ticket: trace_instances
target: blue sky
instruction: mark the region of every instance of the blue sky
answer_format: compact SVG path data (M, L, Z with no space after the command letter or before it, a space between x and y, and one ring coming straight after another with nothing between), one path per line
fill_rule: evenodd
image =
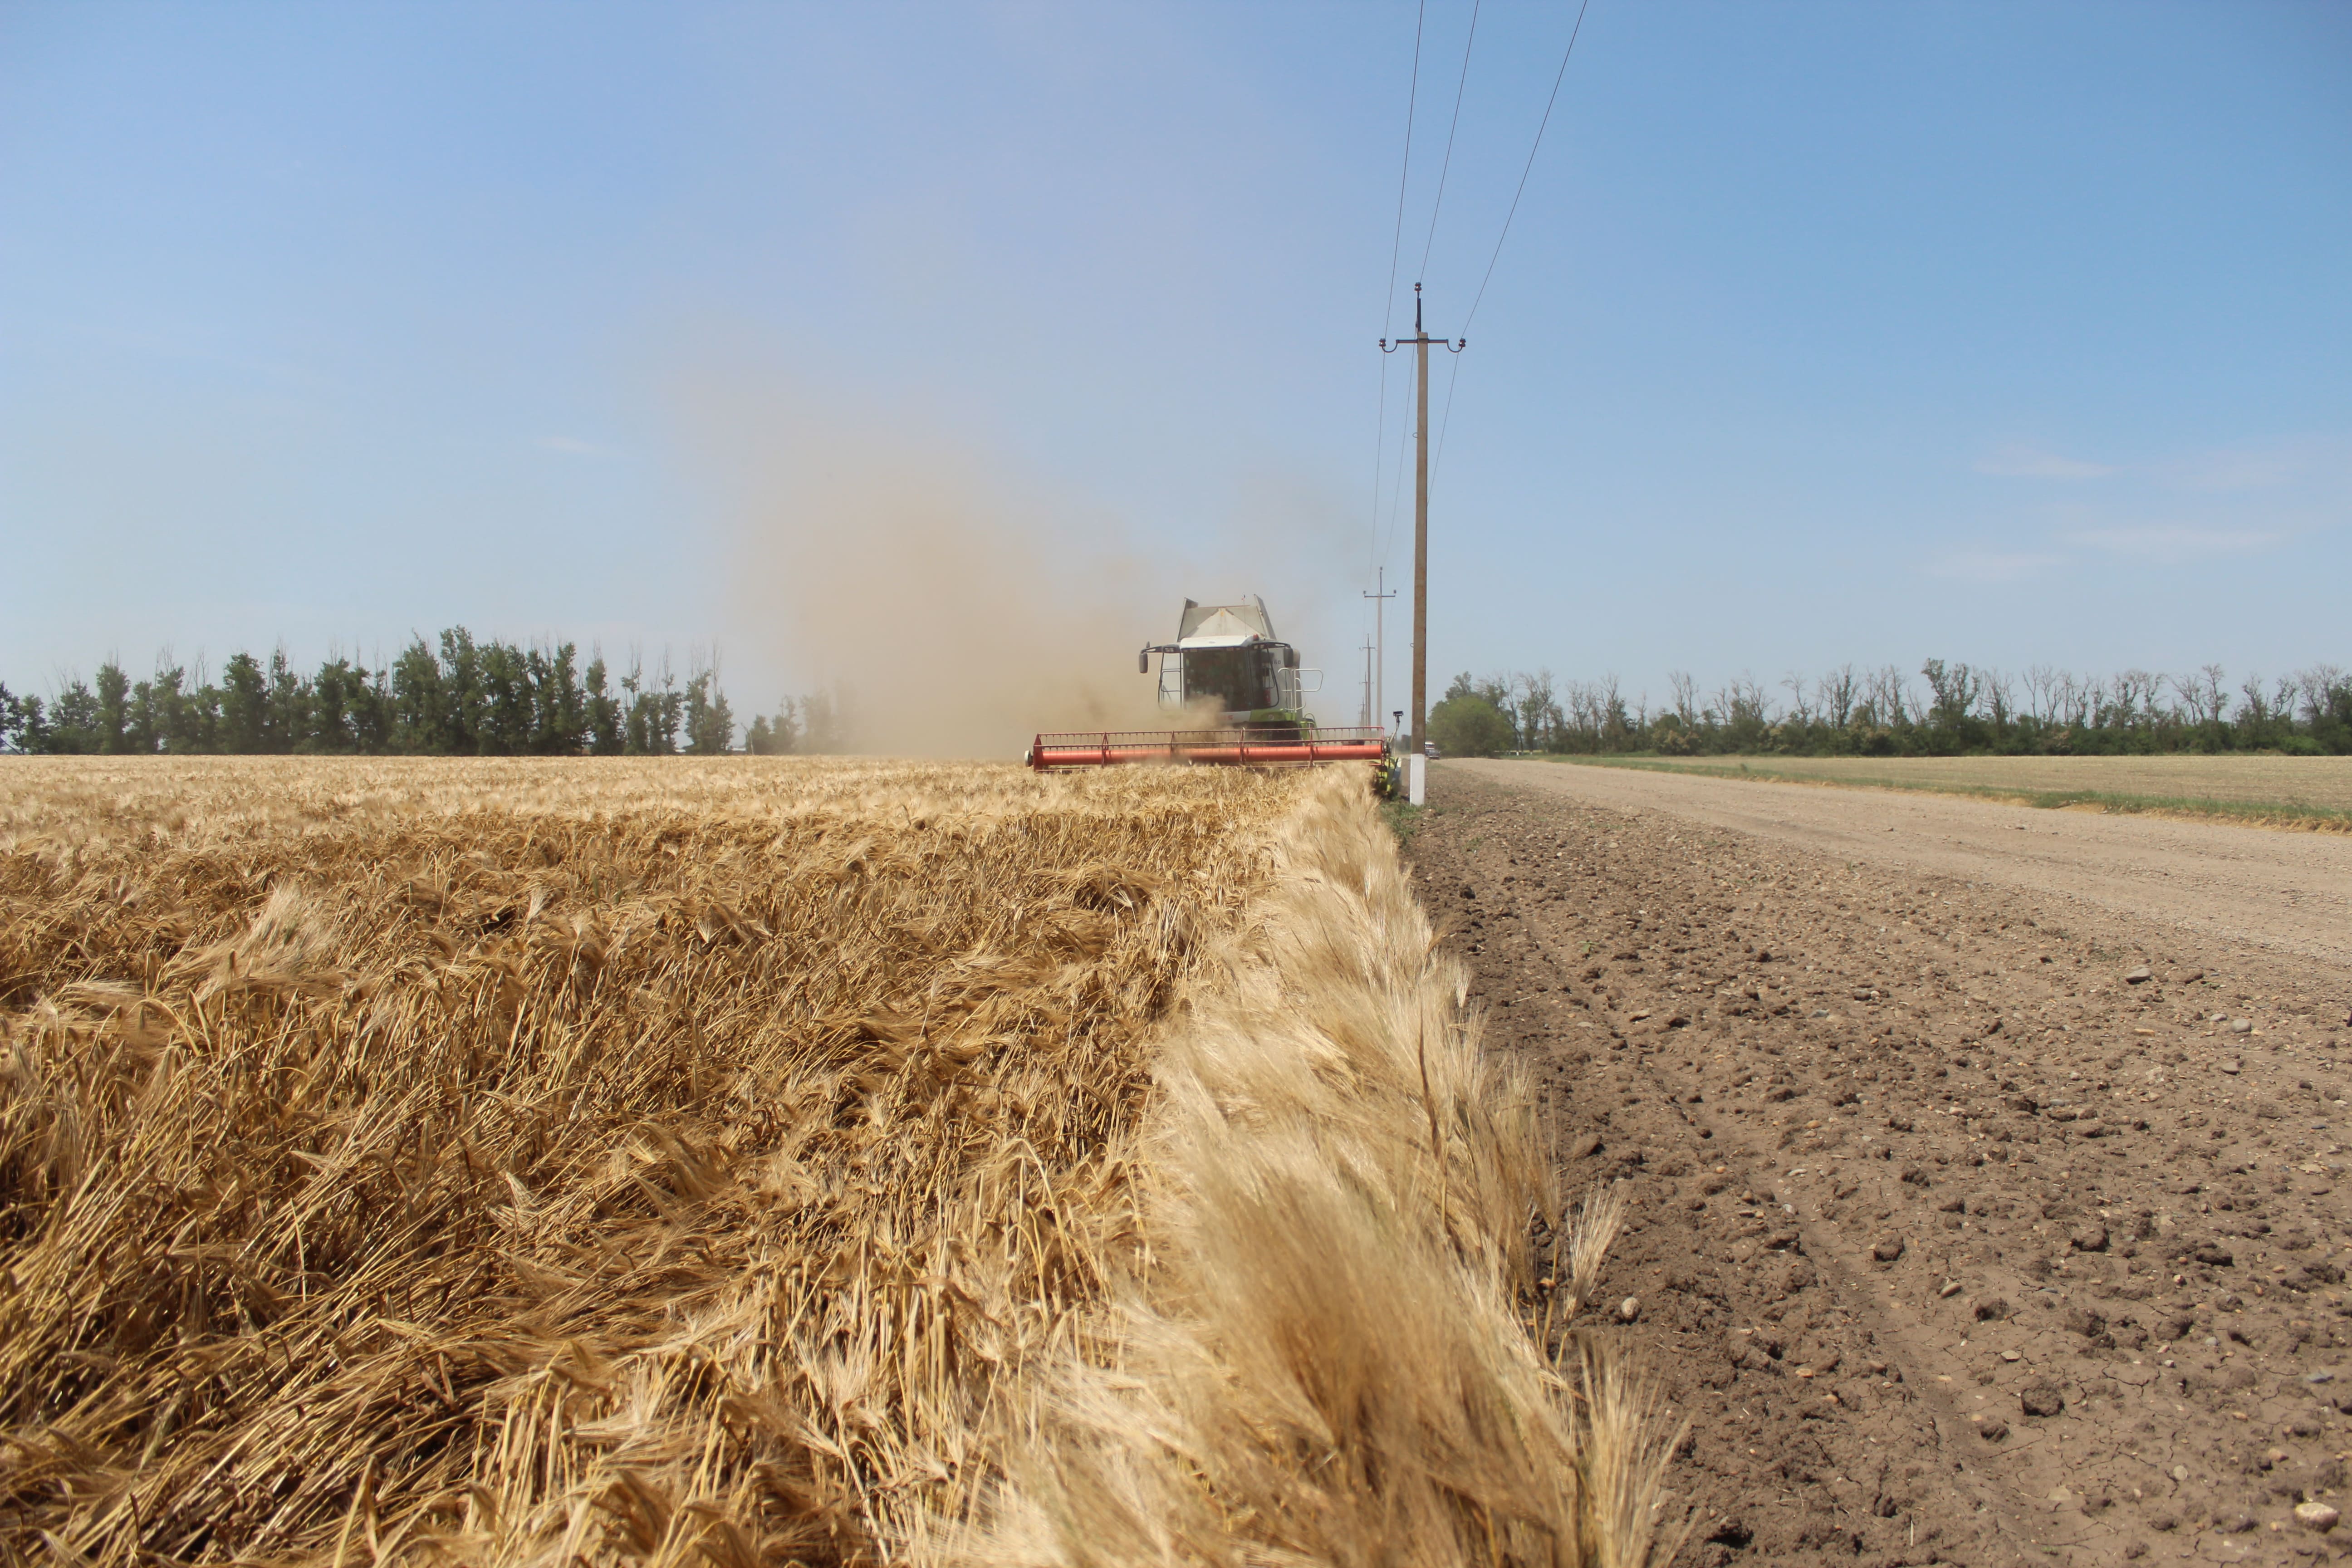
M1541 667L1662 693L1669 668L1717 679L1923 659L2272 672L2352 653L2352 9L2342 5L1592 5L1493 282L1465 327L1575 15L1562 6L1484 3L1463 75L1469 3L1427 5L1395 299L1389 282L1417 15L1412 5L427 6L9 6L0 29L0 679L36 690L115 651L132 668L285 641L298 659L386 649L439 626L655 649L718 644L740 706L867 668L897 628L948 679L990 623L937 601L958 594L1076 626L1065 657L1093 665L1171 631L1179 600L1261 591L1350 718L1372 568L1410 574L1410 512L1391 526L1405 364L1378 353L1426 279L1432 328L1471 339L1433 370L1446 434L1433 503L1432 672ZM857 500L920 480L952 550L872 526ZM1391 617L1391 708L1407 667Z

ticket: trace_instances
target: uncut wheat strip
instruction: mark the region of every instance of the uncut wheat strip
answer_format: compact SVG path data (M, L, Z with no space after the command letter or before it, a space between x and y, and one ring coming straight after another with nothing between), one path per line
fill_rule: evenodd
M1579 1435L1563 1385L1531 1344L1507 1282L1524 1272L1522 1225L1544 1192L1524 1091L1479 1062L1474 1037L1453 1017L1462 999L1458 975L1430 963L1427 926L1409 905L1371 816L1334 796L1291 821L1283 846L1287 871L1213 989L1195 991L1193 1020L1164 1055L1149 1154L1155 1235L1167 1252L1127 1320L1118 1367L1150 1369L1147 1387L1121 1393L1092 1363L1064 1367L1056 1411L980 1531L954 1538L932 1561L1242 1561L1265 1551L1327 1561L1468 1562L1496 1551L1549 1561L1656 1561L1596 1503L1578 1460L1597 1446ZM1504 1144L1466 1184L1445 1168L1490 1142ZM1641 1411L1621 1399L1600 1418L1639 1436ZM1414 976L1404 1006L1372 976ZM1324 1024L1337 1016L1356 1038L1342 1045ZM1371 964L1342 963L1352 947L1379 953Z

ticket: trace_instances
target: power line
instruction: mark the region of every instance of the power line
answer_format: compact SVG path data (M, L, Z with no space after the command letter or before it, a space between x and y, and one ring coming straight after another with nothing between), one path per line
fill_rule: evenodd
M1475 31L1483 0L1475 0L1465 41L1464 58L1457 78L1456 100L1449 121L1448 137L1441 166L1440 181L1435 193L1420 270L1425 275L1450 171L1451 152L1454 142L1466 81L1466 74L1475 46ZM1401 442L1391 512L1390 527L1382 546L1381 559L1384 563L1393 544L1395 528L1402 511L1402 477L1404 447ZM1391 291L1392 311L1395 258L1392 252ZM1416 61L1419 54L1421 24L1417 18ZM1403 193L1401 185L1400 225ZM1418 414L1425 421L1425 410Z
M1471 308L1464 319L1465 330L1475 314L1507 239L1545 133L1590 1L1582 1L1552 88L1511 204ZM1449 374L1445 401L1442 413L1437 447L1433 458L1433 477L1442 465L1460 361L1456 358Z
M1465 316L1463 328L1465 331L1475 316L1507 238L1546 130L1579 35L1589 0L1580 0L1579 12L1549 97L1509 210L1470 310Z
M1392 323L1396 277L1401 251L1402 226L1408 184L1417 100L1418 66L1425 18L1426 0L1421 0L1417 10L1415 40L1409 87L1408 110L1396 215L1392 237L1391 266L1384 299L1384 336ZM1389 362L1382 360L1379 409L1376 423L1376 443L1372 474L1374 479L1372 531L1376 542L1380 534L1381 489L1381 459L1386 443L1385 409Z
M1437 471L1441 468L1446 432L1450 427L1450 416L1455 382L1458 378L1460 360L1458 355L1453 359L1448 379L1445 401L1442 410L1438 443L1432 460L1432 479L1433 483Z
M1421 276L1426 277L1428 260L1442 205L1454 137L1475 37L1481 0L1474 0L1474 7L1460 74L1457 82L1457 96L1450 123L1446 150L1441 169L1441 176L1434 201L1421 268Z
M1392 552L1396 530L1401 517L1402 496L1402 472L1407 454L1412 446L1411 440L1401 436L1393 481L1390 488L1389 528L1383 541L1380 561L1383 565Z
M1382 458L1385 454L1385 406L1388 375L1388 363L1384 357L1381 368L1379 410L1376 420L1376 443L1372 471L1373 486L1370 541L1376 547L1381 542L1381 479ZM1375 564L1379 563L1379 555L1376 550Z
M1409 92L1407 125L1392 245L1391 265L1384 304L1384 336L1392 323L1397 268L1401 251L1402 226L1409 174L1417 98L1418 62L1421 50L1426 0L1421 0L1417 12L1415 41Z

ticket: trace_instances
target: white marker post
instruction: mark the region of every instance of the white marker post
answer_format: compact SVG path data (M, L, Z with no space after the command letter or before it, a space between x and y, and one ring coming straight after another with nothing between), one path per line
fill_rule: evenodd
M1425 805L1426 784L1426 755L1419 751L1409 754L1406 759L1407 773L1408 803L1415 807Z

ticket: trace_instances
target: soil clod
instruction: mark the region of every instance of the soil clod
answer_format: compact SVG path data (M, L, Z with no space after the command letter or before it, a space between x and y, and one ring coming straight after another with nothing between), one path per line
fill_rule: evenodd
M2044 1377L2029 1382L2019 1390L2020 1404L2024 1415L2038 1417L2049 1417L2060 1415L2065 1406L2063 1391L2054 1380Z

